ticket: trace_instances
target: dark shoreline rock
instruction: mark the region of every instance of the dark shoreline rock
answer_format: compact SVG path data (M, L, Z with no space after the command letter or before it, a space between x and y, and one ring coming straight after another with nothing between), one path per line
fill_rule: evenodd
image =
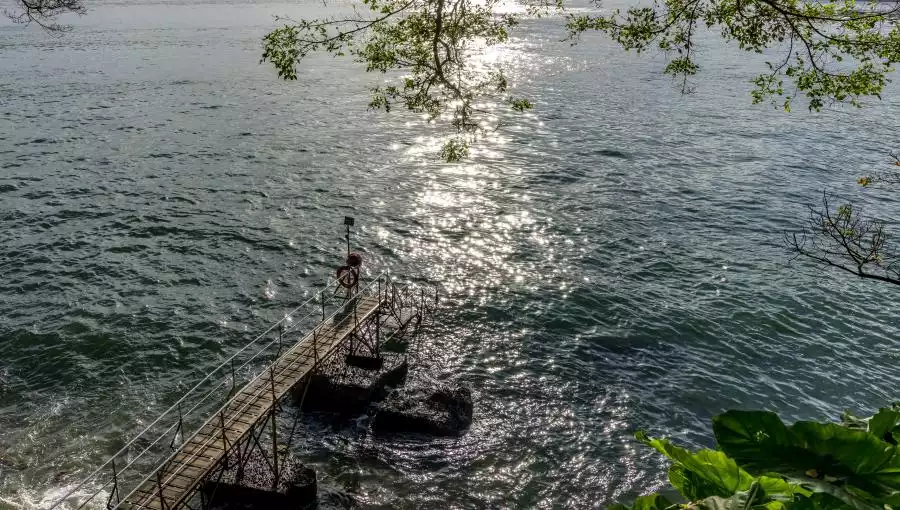
M287 510L297 510L315 507L317 497L317 479L316 472L290 456L286 459L280 458L279 467L285 471L280 475L277 487L273 487L274 478L270 463L273 459L265 457L258 451L253 451L243 464L242 469L238 468L235 456L229 458L230 465L219 480L206 480L201 488L206 498L208 508L212 510L262 510L266 509Z
M461 436L471 425L473 414L473 402L470 388L459 385L452 388L442 388L431 390L421 388L413 389L399 389L390 394L385 400L377 405L372 420L372 431L378 435L401 433L423 434L439 436Z
M353 372L344 377L315 374L311 376L308 383L302 382L293 389L294 403L305 412L317 412L333 414L339 420L352 418L365 413L367 408L374 402L378 402L387 396L393 388L404 384L409 370L408 363L399 356L392 356L383 358L369 358L378 362L353 359L358 364L368 364L380 367L374 371L356 366L352 368Z

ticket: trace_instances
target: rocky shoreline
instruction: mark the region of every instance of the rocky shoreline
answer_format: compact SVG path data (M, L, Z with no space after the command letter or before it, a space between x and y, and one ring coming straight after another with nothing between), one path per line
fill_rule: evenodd
M377 358L347 356L341 373L332 375L316 374L298 384L292 392L291 404L307 418L327 420L336 426L342 426L363 416L369 416L369 433L376 438L402 434L428 441L436 437L458 437L464 435L473 421L474 407L471 390L463 384L431 385L420 382L408 385L409 367L406 357L385 353ZM209 508L219 510L260 510L264 509L289 510L315 508L322 496L341 507L354 508L352 496L319 487L315 470L285 452L280 454L278 485L274 484L273 466L267 456L256 453L240 462L229 459L230 465L219 479L205 482L202 492Z

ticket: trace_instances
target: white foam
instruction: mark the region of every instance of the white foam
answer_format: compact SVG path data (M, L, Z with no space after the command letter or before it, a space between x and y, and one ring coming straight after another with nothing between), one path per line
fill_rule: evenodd
M4 504L14 510L44 510L49 508L65 497L65 503L58 507L61 510L75 509L96 491L87 487L83 487L67 497L66 495L77 485L73 483L61 486L48 488L42 493L21 489L16 494L18 501L11 500L7 498L0 497L0 509L5 510ZM108 497L107 491L101 491L93 497L90 503L82 507L87 510L104 508Z

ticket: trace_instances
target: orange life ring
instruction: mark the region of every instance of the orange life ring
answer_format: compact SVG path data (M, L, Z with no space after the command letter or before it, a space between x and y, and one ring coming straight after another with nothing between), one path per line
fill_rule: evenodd
M339 267L336 272L336 278L340 285L349 289L355 287L359 278L359 273L353 267L348 265Z

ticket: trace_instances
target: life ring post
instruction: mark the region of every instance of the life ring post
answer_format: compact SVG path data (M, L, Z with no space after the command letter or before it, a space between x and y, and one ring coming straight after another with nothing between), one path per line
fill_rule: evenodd
M345 216L344 220L344 224L346 227L346 233L345 237L346 239L347 253L348 258L351 254L350 247L350 227L354 225L355 221L353 217Z
M354 293L357 289L357 285L360 277L360 271L363 260L361 254L352 251L347 257L344 265L338 267L335 274L335 277L339 284L348 290L348 298L350 293Z

